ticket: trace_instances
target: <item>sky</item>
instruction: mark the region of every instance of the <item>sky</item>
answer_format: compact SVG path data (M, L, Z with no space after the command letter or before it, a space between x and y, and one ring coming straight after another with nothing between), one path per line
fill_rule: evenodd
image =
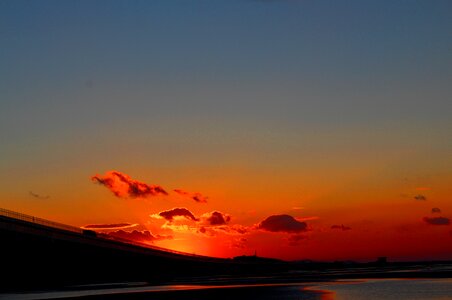
M254 255L293 260L347 260L368 261L384 255L393 260L452 259L452 3L448 1L304 1L300 0L154 1L0 1L0 207L64 223L185 252L222 257Z

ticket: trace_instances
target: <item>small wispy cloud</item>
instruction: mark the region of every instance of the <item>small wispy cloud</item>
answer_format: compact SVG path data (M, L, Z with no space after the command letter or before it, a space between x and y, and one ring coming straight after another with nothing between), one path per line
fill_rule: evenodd
M346 226L345 227L342 223L341 225L332 225L331 228L333 230L340 230L345 231L350 230L353 228Z
M287 238L286 239L290 247L291 246L298 246L302 244L307 239L307 235L303 234L294 234L292 235L291 235Z
M138 224L124 223L117 223L115 224L92 224L86 225L81 228L85 229L102 230L107 230L122 229L134 227L139 225Z
M125 231L121 229L116 231L110 232L107 235L111 237L116 238L134 241L147 243L151 243L157 240L170 239L174 238L173 237L168 235L167 236L163 235L153 235L150 231L146 230L142 231L135 230L131 231Z
M45 196L35 193L31 191L29 191L29 195L35 198L45 200L45 199L49 199L51 197L47 195L48 196Z
M431 225L450 225L450 219L445 217L425 217L424 216L423 221Z
M195 193L185 191L180 189L174 189L174 192L182 196L188 197L189 198L199 203L207 203L208 197L205 196L198 192L193 192Z
M415 200L420 201L426 201L427 199L427 197L421 194L417 194L419 195L415 195L414 198Z

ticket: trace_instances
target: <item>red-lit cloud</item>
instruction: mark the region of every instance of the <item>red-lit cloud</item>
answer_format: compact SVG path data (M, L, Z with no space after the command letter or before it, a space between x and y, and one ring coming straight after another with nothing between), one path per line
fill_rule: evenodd
M208 212L203 214L198 218L186 208L174 208L169 210L161 212L157 214L149 215L153 218L160 219L164 219L167 221L160 227L163 229L168 229L177 232L185 233L189 232L197 234L201 234L212 237L217 235L219 232L227 235L242 235L250 232L250 228L239 224L229 224L231 217L229 214L217 211Z
M188 192L180 189L174 189L174 193L175 192L180 195L188 197L195 201L199 203L207 203L207 201L208 197L204 196L200 193L197 192L193 193Z
M171 222L177 217L181 217L190 220L194 221L198 221L198 220L188 209L184 208L174 208L169 210L158 213L158 215L151 215L154 217L160 217L165 219L170 222Z
M109 232L107 235L111 237L116 238L134 241L139 242L153 242L157 240L166 239L172 239L172 236L170 236L154 235L150 232L146 230L142 231L134 230L130 232L127 232L123 230L117 230L119 231Z
M169 195L161 186L157 185L150 185L133 179L129 176L120 172L116 171L108 171L104 176L96 175L91 177L91 180L96 183L100 184L106 187L113 192L115 196L120 197L141 198L145 198L150 196L165 195Z
M351 230L351 227L345 226L342 224L340 225L333 225L332 224L331 229L336 230L340 230L344 231Z
M434 208L432 208L431 213L441 213L441 209L436 207Z
M137 226L139 224L122 223L119 223L115 224L92 224L81 227L85 229L104 230L121 229L133 227Z
M423 221L431 225L450 225L450 219L445 217L425 217L424 216Z
M298 233L307 231L307 224L304 222L297 221L295 218L289 215L284 214L282 215L273 215L268 217L257 225L257 229L273 232Z

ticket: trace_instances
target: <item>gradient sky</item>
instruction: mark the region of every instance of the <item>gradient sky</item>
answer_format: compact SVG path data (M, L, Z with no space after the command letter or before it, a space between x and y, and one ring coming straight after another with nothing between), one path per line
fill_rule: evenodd
M226 257L254 254L289 259L344 259L367 260L383 255L395 260L432 259L452 259L452 46L452 1L300 1L295 0L155 1L0 1L0 207L78 226L122 223L139 224L130 230L149 231L164 238L153 241L155 245L194 253ZM118 197L90 178L97 174L101 176L114 169L147 184L161 185L169 194L142 198ZM295 232L271 232L261 224L268 216L289 215L308 226ZM185 219L171 222L156 218L157 213L175 208L187 208L199 221ZM210 231L200 232L209 214L215 210L231 216L221 229L211 224ZM200 203L171 191L177 189L208 196L207 203ZM246 233L231 232L230 228L246 228Z

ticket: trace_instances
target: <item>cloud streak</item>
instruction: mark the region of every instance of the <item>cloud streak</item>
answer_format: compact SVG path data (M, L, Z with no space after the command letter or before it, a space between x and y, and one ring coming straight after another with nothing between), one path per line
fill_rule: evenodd
M126 174L116 171L108 171L104 176L96 175L91 177L91 180L95 183L102 185L109 189L115 196L123 198L129 197L132 198L146 198L151 196L164 195L169 195L161 186L157 185L147 184L133 179Z
M31 196L35 198L45 200L50 198L50 196L46 195L48 196L43 196L38 194L31 191L29 191L30 196Z
M179 189L174 189L174 192L182 196L188 197L189 198L199 203L207 203L208 197L204 196L200 193L198 192L192 193Z
M303 241L307 239L307 236L302 234L293 234L286 239L290 247L291 246L299 246Z
M350 230L353 228L346 226L345 227L342 223L341 225L332 225L331 228L333 230L340 230L345 231Z
M130 232L129 232L122 230L116 230L118 231L109 232L107 235L114 238L122 239L139 242L153 242L157 240L168 239L172 239L172 236L153 235L150 231L146 230L142 231L134 230Z
M86 229L103 230L123 229L128 228L134 227L138 225L139 224L123 223L118 223L116 224L92 224L83 226L82 228Z
M425 217L424 216L423 221L431 225L450 225L450 219L445 217Z

